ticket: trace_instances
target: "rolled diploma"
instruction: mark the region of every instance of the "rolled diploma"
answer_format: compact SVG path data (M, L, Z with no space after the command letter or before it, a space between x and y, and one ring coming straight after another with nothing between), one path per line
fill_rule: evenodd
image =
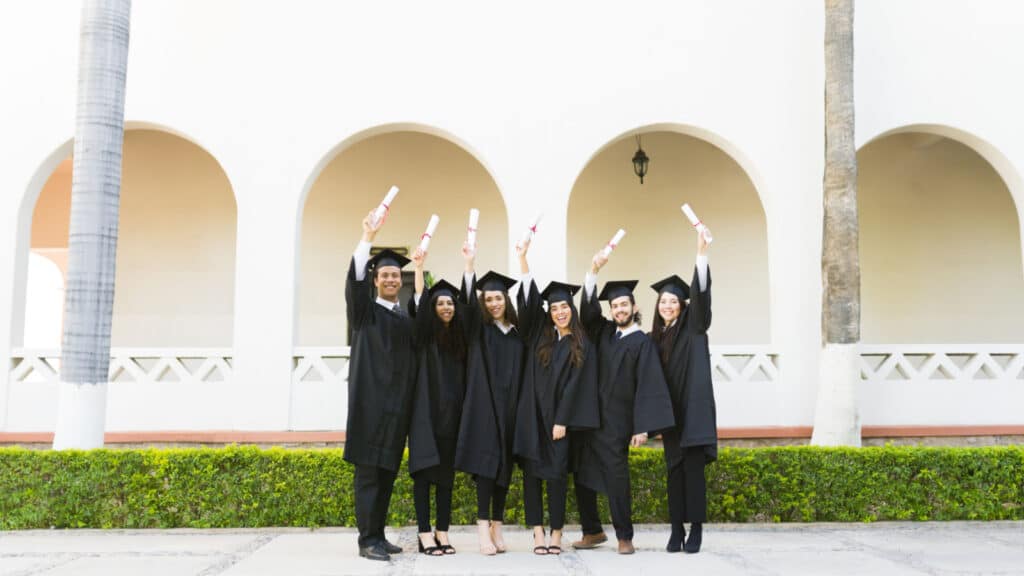
M474 208L470 209L468 226L467 231L467 242L470 248L475 248L476 242L477 230L479 218L479 210Z
M607 258L625 235L625 231L623 229L619 229L608 244L604 247L603 251L603 255Z
M681 209L690 222L704 237L706 241L710 244L713 240L707 228L697 217L688 204L684 203L681 207Z
M536 231L537 226L542 217L542 213L538 212L534 217L530 224L524 233L521 239L520 243L524 243L532 239Z
M436 229L439 222L439 216L435 214L431 216L431 217L424 235L423 233L419 247L422 251L426 252L429 246L430 241Z
M391 187L383 200L375 210L374 214L375 222L379 222L387 213L392 202L399 191L398 186L391 186Z

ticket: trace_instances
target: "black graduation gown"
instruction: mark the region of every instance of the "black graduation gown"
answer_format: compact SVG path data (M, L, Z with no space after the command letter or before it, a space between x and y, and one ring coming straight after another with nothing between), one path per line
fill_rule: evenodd
M347 318L352 331L351 355L349 363L347 428L344 455L345 460L360 465L374 466L397 472L403 455L411 415L416 373L416 362L413 345L413 323L409 317L379 305L375 302L371 273L367 270L362 281L356 281L354 259L350 265L346 286Z
M582 366L574 367L571 361L571 338L563 338L553 345L548 367L543 366L536 352L542 330L553 329L544 319L545 314L535 282L527 288L521 288L518 296L521 328L528 343L514 437L514 452L521 460L524 471L527 475L547 480L566 479L570 465L570 435L555 442L550 435L555 424L563 425L572 431L597 428L600 422L596 390L597 372L597 360L595 352L588 339L584 338L584 360ZM529 289L529 301L524 303L524 292ZM573 305L573 314L578 314Z
M601 420L599 429L576 433L573 439L576 463L575 480L593 490L617 497L628 497L630 490L629 464L628 459L631 437L636 434L657 432L674 427L674 417L668 388L655 345L642 331L638 330L620 339L616 338L616 323L602 316L600 304L595 292L588 300L584 293L581 305L581 319L597 352L598 360L598 395Z
M670 392L676 421L675 430L679 438L678 450L666 445L665 453L666 463L670 469L681 463L686 449L699 446L704 448L705 457L708 464L717 459L717 433L716 412L707 331L711 324L711 273L708 269L706 288L700 292L696 267L690 287L690 300L679 320L681 326L664 369Z
M465 394L465 361L440 349L435 339L433 322L436 316L429 301L429 295L424 292L421 310L416 306L414 298L409 300L408 309L414 319L417 368L416 390L409 436L409 472L415 478L447 486L453 485L455 466L455 450ZM456 299L456 314L465 338L465 307Z
M508 487L511 482L514 461L512 447L516 408L519 393L524 355L524 345L518 329L514 328L506 335L494 324L484 322L475 288L470 290L463 280L460 298L466 305L465 324L469 330L466 366L466 390L455 456L455 468L475 476L494 479L498 485Z

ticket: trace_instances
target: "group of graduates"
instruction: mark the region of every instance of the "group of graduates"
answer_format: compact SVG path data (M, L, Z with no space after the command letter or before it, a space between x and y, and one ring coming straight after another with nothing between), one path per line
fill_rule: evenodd
M697 261L690 286L675 274L653 285L659 297L651 331L644 333L633 293L638 281L607 282L597 294L598 273L609 257L598 251L585 278L578 309L573 299L582 286L552 282L539 292L528 266L529 238L516 245L521 275L514 308L509 293L518 281L492 271L476 279L474 246L463 245L465 272L459 288L442 279L427 288L424 278L425 251L415 250L415 294L404 308L398 303L403 269L411 260L387 249L370 258L371 245L383 222L370 213L363 221L363 236L353 255L346 283L347 317L352 330L347 433L344 458L354 465L354 489L360 556L383 561L402 549L386 540L384 531L393 487L407 440L421 553L438 556L456 553L448 538L455 470L470 474L476 480L479 550L487 556L507 551L502 531L506 498L515 464L522 468L526 523L533 528L535 555L560 555L569 473L573 475L583 535L572 547L587 550L607 541L598 513L597 493L607 494L620 554L634 553L628 447L646 444L649 435L660 434L663 438L671 530L667 551L699 552L706 513L705 465L717 458L716 420L707 333L712 318L706 236L698 233ZM430 529L431 486L434 490L436 525ZM545 487L550 533L543 527ZM603 316L600 300L609 301L611 318Z

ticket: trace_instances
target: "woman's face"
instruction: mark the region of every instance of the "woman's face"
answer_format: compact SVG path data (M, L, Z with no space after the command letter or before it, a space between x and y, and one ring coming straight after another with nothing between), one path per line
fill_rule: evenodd
M453 299L448 296L442 295L437 297L435 304L435 311L438 318L447 326L453 318L455 313L455 307Z
M549 304L549 313L554 324L560 330L567 330L572 319L572 309L569 303L564 301Z
M497 291L484 291L484 304L492 319L499 321L504 320L506 305L506 300L503 292Z
M658 312L667 327L670 324L680 316L682 308L681 303L677 295L668 292L664 292L659 296L658 307Z

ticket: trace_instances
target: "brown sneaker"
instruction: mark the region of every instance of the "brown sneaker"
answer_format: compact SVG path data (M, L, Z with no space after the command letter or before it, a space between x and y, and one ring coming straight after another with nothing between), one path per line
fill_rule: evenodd
M607 536L603 532L598 534L584 534L581 540L577 541L572 544L573 548L583 550L592 549L607 541Z
M618 553L626 555L635 553L635 549L633 545L631 540L618 540Z

